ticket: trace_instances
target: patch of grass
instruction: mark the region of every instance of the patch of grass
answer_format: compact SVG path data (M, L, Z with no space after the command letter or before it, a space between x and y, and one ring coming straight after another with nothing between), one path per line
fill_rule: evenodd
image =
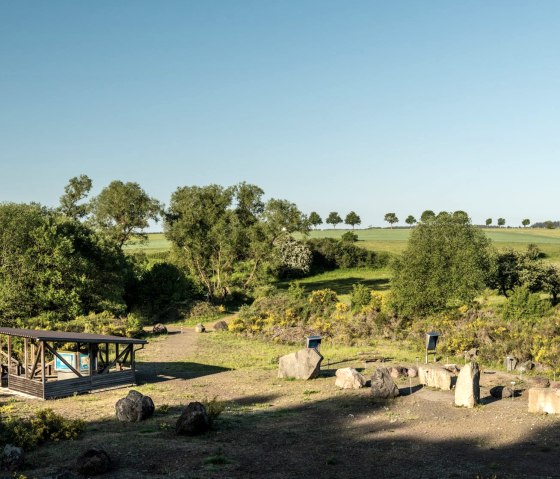
M308 396L313 394L317 394L321 392L320 391L314 390L305 390L304 392L303 390L303 395Z

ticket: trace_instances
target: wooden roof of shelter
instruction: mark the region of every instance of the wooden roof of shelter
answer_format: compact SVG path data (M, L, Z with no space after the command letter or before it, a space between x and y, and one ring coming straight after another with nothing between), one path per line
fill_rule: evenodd
M25 329L19 328L0 327L0 334L38 340L41 341L79 343L92 343L137 344L147 344L146 340L107 335L59 331Z

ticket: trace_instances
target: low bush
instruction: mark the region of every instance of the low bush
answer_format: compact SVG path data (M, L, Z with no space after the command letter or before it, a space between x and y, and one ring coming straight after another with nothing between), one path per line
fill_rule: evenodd
M51 410L52 409L41 409L29 418L19 418L11 417L4 419L0 422L0 440L2 444L13 444L26 450L30 450L40 444L50 441L56 442L62 440L71 440L76 439L85 431L85 421L79 420L67 419Z

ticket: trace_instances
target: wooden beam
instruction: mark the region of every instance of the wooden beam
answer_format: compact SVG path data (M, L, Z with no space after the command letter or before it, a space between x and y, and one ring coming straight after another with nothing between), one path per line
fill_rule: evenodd
M11 337L12 336L8 335L7 340L7 346L8 352L7 350L8 360L8 374L10 374L11 370Z
M44 386L46 382L45 373L45 342L41 340L40 344L41 362L41 382L42 382Z
M32 379L34 377L38 362L40 360L41 356L41 349L39 349L33 363L29 378Z
M27 380L28 376L28 338L24 338L24 371L25 377Z
M128 354L127 350L132 347L132 345L128 345L126 349L121 352L119 356L116 356L115 358L111 363L107 364L105 368L103 369L102 374L105 374L109 372L110 368L114 366L118 361L121 357L125 355L125 353Z
M81 373L77 370L60 355L49 345L47 343L43 343L49 351L53 354L59 359L73 372L79 377L83 377Z

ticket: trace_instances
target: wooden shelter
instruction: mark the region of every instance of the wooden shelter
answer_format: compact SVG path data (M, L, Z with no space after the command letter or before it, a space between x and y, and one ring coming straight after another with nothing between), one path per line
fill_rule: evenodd
M56 331L48 331L0 327L0 356L2 372L2 385L9 389L45 399L68 396L73 394L136 384L135 366L135 346L142 348L147 341L137 339L106 335Z

